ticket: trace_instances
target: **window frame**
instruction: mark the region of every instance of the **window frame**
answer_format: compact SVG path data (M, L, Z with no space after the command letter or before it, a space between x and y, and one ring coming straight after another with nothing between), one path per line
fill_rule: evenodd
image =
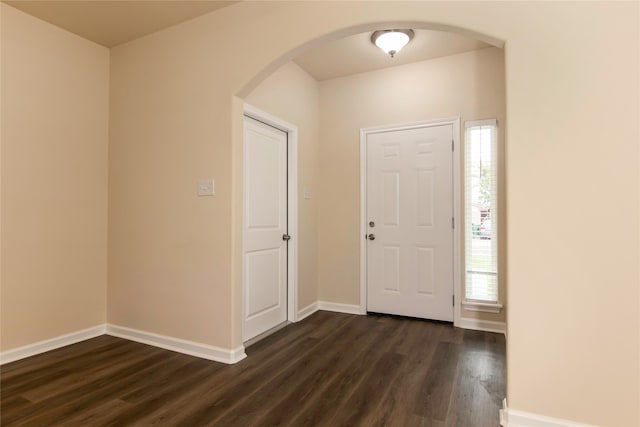
M498 132L498 124L496 119L465 121L464 126L464 162L463 166L465 175L463 182L465 217L463 233L465 245L463 260L463 280L462 305L465 310L499 313L503 307L500 301L500 286L501 278L499 274L499 245L498 241L499 235L498 225L499 177L499 158L498 149L499 145ZM470 253L468 245L471 241L473 232L471 222L466 220L469 216L469 210L472 204L470 191L466 174L469 168L470 157L468 157L470 141L468 137L468 129L483 127L493 127L491 154L491 163L494 169L492 172L493 180L491 184L491 200L490 204L492 225L491 236L491 249L495 256L495 271L496 289L496 300L471 299L467 298L468 277L470 269L468 257Z

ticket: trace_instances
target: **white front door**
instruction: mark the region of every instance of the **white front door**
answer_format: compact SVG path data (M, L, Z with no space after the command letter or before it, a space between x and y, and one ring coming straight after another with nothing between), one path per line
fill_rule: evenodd
M452 151L453 129L451 123L410 129L369 133L366 138L366 169L367 261L367 311L377 312L448 321L453 321L453 158Z
M283 236L287 235L287 133L245 116L244 121L244 209L243 242L244 320L243 338L246 341L286 321L287 317L287 241L283 240Z

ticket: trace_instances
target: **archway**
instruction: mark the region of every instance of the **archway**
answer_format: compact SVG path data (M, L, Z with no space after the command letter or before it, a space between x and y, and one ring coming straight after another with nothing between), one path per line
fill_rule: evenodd
M498 48L503 48L504 42L493 37L457 27L435 23L410 21L397 21L393 22L375 22L347 27L343 29L334 31L305 42L274 59L265 67L246 82L233 98L232 102L233 138L233 181L242 183L242 127L243 101L246 96L277 69L302 53L329 41L340 39L352 35L382 28L409 28L445 31L477 39ZM234 345L241 346L242 317L242 254L241 250L242 234L242 184L234 186L233 198L234 202L234 221L233 236L234 246L233 261L234 282L234 304L233 331Z

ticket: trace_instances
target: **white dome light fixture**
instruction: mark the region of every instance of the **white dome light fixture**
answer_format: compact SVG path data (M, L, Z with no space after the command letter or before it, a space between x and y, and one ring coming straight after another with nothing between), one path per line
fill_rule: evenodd
M401 30L382 30L376 31L372 34L371 39L372 43L379 47L392 58L413 38L414 34L413 30L409 29L405 29Z

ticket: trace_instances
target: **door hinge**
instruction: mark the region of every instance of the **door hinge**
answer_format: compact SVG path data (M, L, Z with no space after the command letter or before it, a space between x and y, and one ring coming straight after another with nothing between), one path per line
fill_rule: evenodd
M454 141L452 138L452 145L451 143L452 153L454 150Z
M455 229L455 219L456 218L452 217L452 229Z
M456 307L455 306L455 295L452 295L452 306Z

